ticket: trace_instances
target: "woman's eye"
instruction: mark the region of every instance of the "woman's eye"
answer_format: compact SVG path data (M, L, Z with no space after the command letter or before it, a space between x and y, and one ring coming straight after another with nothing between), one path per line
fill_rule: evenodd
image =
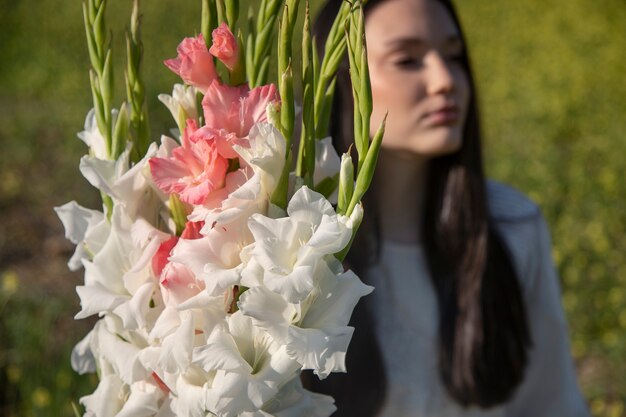
M419 66L420 62L419 59L412 57L401 57L395 60L394 59L394 63L397 67L404 68L413 68Z
M462 62L464 58L464 54L460 52L458 53L449 54L447 57L447 60L451 62Z

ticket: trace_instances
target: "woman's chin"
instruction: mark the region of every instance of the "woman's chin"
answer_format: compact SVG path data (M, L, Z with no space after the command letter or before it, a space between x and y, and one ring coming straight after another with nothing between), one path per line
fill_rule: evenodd
M423 158L433 158L453 153L459 150L462 144L462 138L460 134L442 134L440 133L452 133L454 132L436 132L440 134L434 134L436 131L429 134L421 134L403 142L395 141L386 141L383 139L382 147L385 151L402 153L408 157L412 156Z

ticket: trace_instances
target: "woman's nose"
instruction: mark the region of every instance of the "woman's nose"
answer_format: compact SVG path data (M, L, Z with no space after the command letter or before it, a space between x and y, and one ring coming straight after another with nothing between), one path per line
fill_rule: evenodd
M429 95L431 95L451 92L454 88L455 81L448 62L437 52L433 51L428 55L426 62L426 73L427 81L426 89Z

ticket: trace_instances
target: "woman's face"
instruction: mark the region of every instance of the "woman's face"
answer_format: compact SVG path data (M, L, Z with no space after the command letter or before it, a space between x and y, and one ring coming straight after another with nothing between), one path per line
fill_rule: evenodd
M463 130L470 96L468 76L460 61L464 48L458 29L444 6L433 0L385 0L368 12L365 25L373 100L373 112L371 120L371 128L374 133L388 110L388 117L382 146L392 149L408 151L419 156L430 157L451 153L459 149L462 142Z

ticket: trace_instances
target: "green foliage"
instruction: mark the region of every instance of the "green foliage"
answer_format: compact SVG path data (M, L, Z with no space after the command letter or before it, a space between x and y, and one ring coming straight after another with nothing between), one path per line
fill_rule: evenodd
M457 2L472 54L483 119L487 168L490 176L518 187L540 204L552 230L555 260L562 280L563 296L580 383L595 416L610 417L626 416L626 264L625 164L620 160L626 153L626 93L623 25L626 20L626 4L622 0L572 1L541 0L465 0ZM18 291L0 294L0 404L1 416L72 416L70 402L93 390L96 381L75 375L69 364L69 350L85 334L89 323L70 321L78 308L73 287L82 279L60 267L52 285L44 286L41 278L52 274L48 260L35 269L32 262L50 251L51 237L62 239L60 227L50 208L75 198L94 208L100 199L79 175L77 164L86 147L74 136L82 128L91 100L88 72L89 64L80 4L53 0L3 1L0 17L0 139L0 276L4 279L10 271L20 271ZM157 93L169 93L177 77L162 65L162 60L173 57L180 39L200 32L201 1L185 2L142 2L143 72L153 140L175 125L166 109L157 101ZM107 22L111 31L115 82L113 105L124 100L125 37L133 2L109 0ZM57 254L63 264L72 252L66 247ZM310 2L314 17L320 0ZM300 45L298 33L292 43ZM51 294L44 288L59 288Z
M568 317L573 354L577 362L580 382L595 416L626 416L626 303L626 212L623 207L626 200L625 165L622 159L626 152L626 85L622 80L626 72L626 37L617 35L626 21L626 3L618 0L584 1L511 1L465 0L457 2L471 50L478 87L486 141L487 166L490 176L513 185L527 193L540 204L551 228L554 247L553 252L562 284L564 306Z
M42 288L36 289L19 285L20 278L16 272L8 270L0 274L0 313L4 319L0 323L0 386L3 390L0 394L0 414L7 417L30 416L36 417L61 416L70 416L72 412L71 402L93 391L97 382L95 375L77 376L70 366L70 353L72 345L68 341L77 341L86 333L85 324L77 325L66 319L73 316L76 306L60 297L48 298ZM7 313L11 319L6 319Z

